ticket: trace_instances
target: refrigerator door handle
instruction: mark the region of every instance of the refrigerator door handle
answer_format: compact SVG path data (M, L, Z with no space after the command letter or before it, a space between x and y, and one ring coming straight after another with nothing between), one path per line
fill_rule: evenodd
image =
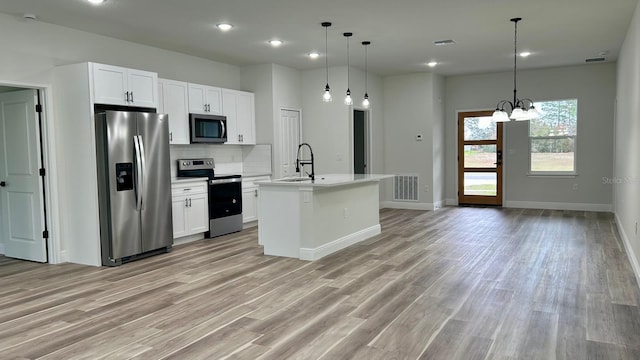
M139 136L133 136L135 153L136 171L136 210L139 211L142 209L142 160L140 156L141 152L139 140Z
M142 135L138 135L140 152L142 176L141 177L142 192L141 193L141 210L144 210L145 206L144 199L142 195L142 194L146 193L146 160L144 147L144 143Z

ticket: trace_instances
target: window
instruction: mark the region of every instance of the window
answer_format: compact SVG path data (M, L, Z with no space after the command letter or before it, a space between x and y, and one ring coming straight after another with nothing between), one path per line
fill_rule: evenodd
M529 121L530 159L530 174L575 174L575 156L577 125L577 99L542 102L536 102L535 107L543 114L540 118Z

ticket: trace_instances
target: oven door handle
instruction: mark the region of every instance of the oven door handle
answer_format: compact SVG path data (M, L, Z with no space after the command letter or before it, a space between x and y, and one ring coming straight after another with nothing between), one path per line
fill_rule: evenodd
M221 184L230 183L241 182L242 180L242 178L231 178L229 179L219 179L209 180L209 185Z

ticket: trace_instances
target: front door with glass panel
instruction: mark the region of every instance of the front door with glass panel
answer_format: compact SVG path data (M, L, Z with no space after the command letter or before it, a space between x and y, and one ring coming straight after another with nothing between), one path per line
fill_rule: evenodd
M491 119L492 111L480 111L476 112L459 112L458 117L458 204L493 205L502 206L502 123L494 123Z

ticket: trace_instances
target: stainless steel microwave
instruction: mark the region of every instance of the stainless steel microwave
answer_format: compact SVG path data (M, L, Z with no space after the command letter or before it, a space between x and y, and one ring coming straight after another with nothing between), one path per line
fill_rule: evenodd
M190 114L189 118L190 130L190 143L223 143L227 141L227 120L225 116L217 115L212 115Z

